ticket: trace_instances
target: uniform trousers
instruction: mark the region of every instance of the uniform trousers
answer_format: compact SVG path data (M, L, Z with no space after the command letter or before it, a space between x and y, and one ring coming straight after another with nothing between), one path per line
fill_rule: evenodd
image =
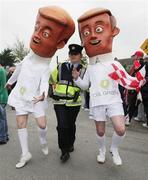
M80 106L70 106L70 107L65 105L65 104L60 105L55 104L54 106L55 114L56 112L57 122L57 126L58 138L58 142L59 148L60 148L62 152L68 152L68 149L72 146L73 146L75 141L76 125L76 119L78 114L80 110Z

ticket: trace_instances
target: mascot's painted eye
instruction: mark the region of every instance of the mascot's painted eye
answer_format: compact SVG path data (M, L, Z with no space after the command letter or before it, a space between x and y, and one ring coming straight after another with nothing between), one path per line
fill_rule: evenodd
M49 37L49 33L45 31L43 33L43 37L48 38Z
M101 27L97 27L96 30L97 33L99 33L103 31L103 28Z
M87 36L91 33L87 30L86 31L85 30L83 34L85 35L83 36Z

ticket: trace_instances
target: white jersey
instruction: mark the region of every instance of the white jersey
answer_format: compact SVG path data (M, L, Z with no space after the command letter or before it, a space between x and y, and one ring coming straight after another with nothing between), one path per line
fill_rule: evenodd
M90 58L90 63L87 68L87 70L84 76L83 80L79 77L75 82L79 87L83 89L88 89L89 87L90 93L90 107L93 107L101 105L108 105L114 103L122 103L122 101L119 90L118 85L119 82L116 81L112 79L112 78L108 75L114 71L114 70L112 66L113 62L116 65L125 72L126 76L131 80L135 80L137 78L134 78L128 75L122 66L119 62L114 60L111 53L107 53L109 54L100 55Z
M42 95L44 91L45 93L45 97L47 97L48 91L48 81L50 73L49 70L50 58L44 58L37 55L32 52L30 52L17 67L14 73L8 81L7 84L12 84L17 81L17 83L13 90L11 92L8 98L8 104L16 108L17 109L21 109L29 112L33 112L34 105L33 101L32 101L34 97Z

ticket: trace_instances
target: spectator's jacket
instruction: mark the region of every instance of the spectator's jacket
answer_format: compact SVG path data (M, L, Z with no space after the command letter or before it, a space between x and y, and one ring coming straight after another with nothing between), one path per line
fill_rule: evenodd
M6 72L4 68L2 67L0 67L0 104L7 104L8 95L7 90L5 87L6 81Z

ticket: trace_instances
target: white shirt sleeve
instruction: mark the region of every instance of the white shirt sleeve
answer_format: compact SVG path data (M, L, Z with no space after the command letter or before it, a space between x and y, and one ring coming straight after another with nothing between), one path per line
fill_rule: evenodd
M48 95L49 83L50 72L49 67L44 73L41 78L40 87L40 94L41 96L44 92L45 95L45 97L46 99Z
M16 68L12 75L7 82L7 84L10 84L11 85L15 83L16 82L21 70L22 64L22 62L20 62L16 67Z
M85 73L83 78L82 80L79 76L77 80L74 80L74 83L79 87L84 90L87 90L89 87L90 84L89 73L87 69Z

